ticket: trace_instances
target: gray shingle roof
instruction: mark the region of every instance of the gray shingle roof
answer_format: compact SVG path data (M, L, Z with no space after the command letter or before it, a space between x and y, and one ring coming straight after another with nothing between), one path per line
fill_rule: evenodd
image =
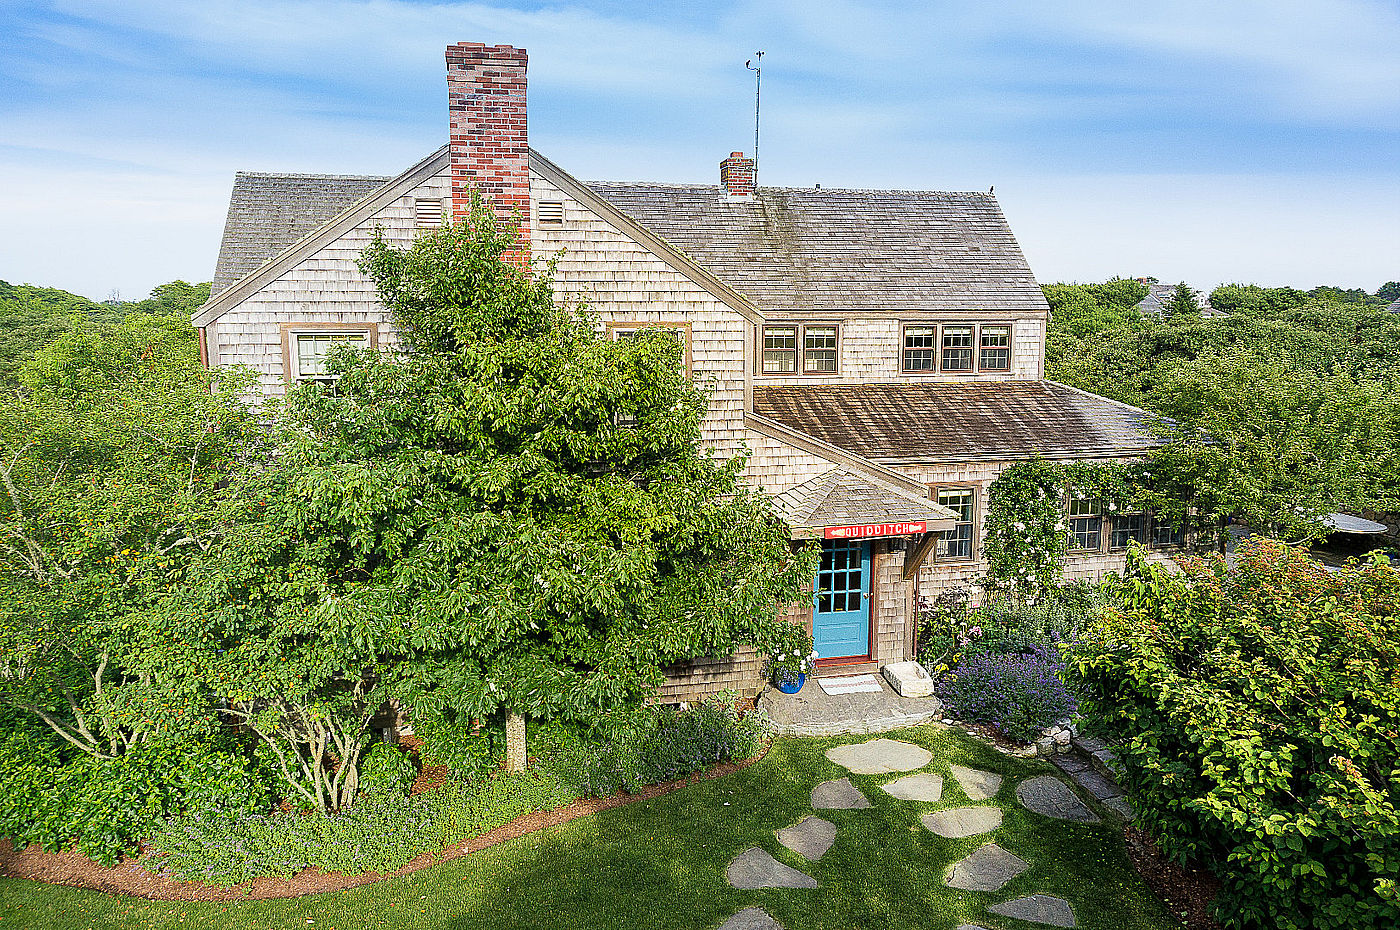
M827 310L840 311L952 310L985 309L1038 312L1047 310L1047 303L993 195L983 193L782 188L762 188L752 200L729 199L715 186L588 182L589 188L696 261L766 312Z
M754 387L754 413L856 454L879 461L926 462L1015 459L1031 457L1130 456L1159 445L1149 432L1152 417L1144 411L1049 381L986 381L978 382Z
M388 181L388 177L239 172L235 178L221 246L213 278L212 297L258 268L287 248L318 229Z
M838 466L775 496L774 503L791 529L800 535L815 534L825 527L857 524L927 522L929 531L950 528L957 517L952 511L934 502Z

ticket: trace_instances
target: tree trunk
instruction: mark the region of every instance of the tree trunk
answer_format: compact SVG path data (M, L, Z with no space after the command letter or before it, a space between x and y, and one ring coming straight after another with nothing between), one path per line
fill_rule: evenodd
M512 710L507 712L506 727L506 771L511 772L523 771L526 767L527 760L526 741L526 721L524 716Z

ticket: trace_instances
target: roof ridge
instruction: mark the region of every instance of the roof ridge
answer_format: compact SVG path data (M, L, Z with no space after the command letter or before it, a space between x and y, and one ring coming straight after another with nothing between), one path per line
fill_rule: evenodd
M836 187L758 186L757 192L769 191L774 192L791 191L869 194L873 193L923 195L934 194L984 197L995 201L995 194L985 191L885 188L850 188ZM631 180L584 180L584 184L590 187L597 185L645 188L665 188L669 189L719 191L720 185L683 182L666 182Z
M327 174L319 173L244 171L240 170L235 172L235 177L245 177L269 179L282 179L295 178L325 180L360 180L384 182L393 179L394 175Z

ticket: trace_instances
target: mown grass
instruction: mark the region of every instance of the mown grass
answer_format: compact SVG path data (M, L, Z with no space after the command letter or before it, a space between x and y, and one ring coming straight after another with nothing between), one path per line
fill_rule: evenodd
M835 846L818 863L808 863L777 844L773 832L810 813L809 792L818 783L847 773L823 757L822 750L853 739L779 740L764 760L737 774L696 784L666 796L589 816L418 872L365 887L295 899L230 903L154 902L9 879L0 880L0 927L41 927L61 930L136 927L217 929L254 927L347 930L382 927L463 930L482 928L710 930L744 906L760 905L790 930L903 929L947 930L966 922L1008 930L1028 930L1032 925L987 915L986 904L1033 892L1055 893L1071 901L1083 929L1096 930L1165 930L1176 925L1133 871L1114 827L1056 822L1024 811L1013 798L1014 781L1047 767L1006 757L958 733L931 725L887 735L926 745L935 756L928 770L945 774L944 800L938 805L895 800L878 788L895 776L851 776L874 804L871 809L820 813L839 826ZM956 892L942 883L947 866L986 841L986 836L953 841L932 835L919 824L919 813L968 803L946 769L953 762L998 771L1008 776L997 799L1006 816L994 839L1033 865L999 893ZM817 890L738 891L726 885L723 872L734 854L755 845L819 880Z

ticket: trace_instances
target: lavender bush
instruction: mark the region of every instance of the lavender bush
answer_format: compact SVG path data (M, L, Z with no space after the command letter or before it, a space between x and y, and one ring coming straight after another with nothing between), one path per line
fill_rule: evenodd
M1027 743L1043 728L1077 711L1077 702L1061 678L1064 668L1063 662L1048 646L1029 645L1025 651L1014 654L985 653L966 657L936 683L936 690L948 711L962 720L995 726L1010 738Z

